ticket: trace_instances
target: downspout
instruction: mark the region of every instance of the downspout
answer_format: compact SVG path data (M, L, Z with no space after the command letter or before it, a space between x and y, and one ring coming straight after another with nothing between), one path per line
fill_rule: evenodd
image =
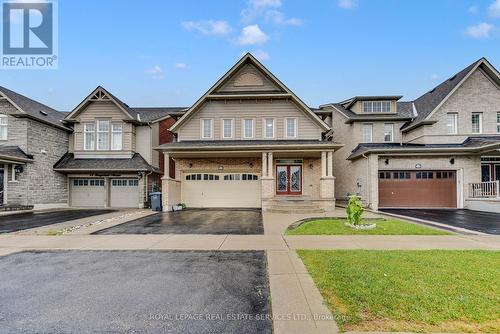
M361 156L365 159L367 163L366 174L366 184L367 182L366 189L367 189L366 194L367 201L368 207L370 203L370 200L371 186L370 179L369 162L368 158L364 152Z

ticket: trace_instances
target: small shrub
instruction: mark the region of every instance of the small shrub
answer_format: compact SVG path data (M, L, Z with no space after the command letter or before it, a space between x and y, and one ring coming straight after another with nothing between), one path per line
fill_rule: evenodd
M349 196L349 200L346 208L347 218L350 224L357 226L361 224L361 219L364 209L360 197L355 195Z
M62 231L50 230L48 232L47 230L47 235L50 236L55 236L62 235Z

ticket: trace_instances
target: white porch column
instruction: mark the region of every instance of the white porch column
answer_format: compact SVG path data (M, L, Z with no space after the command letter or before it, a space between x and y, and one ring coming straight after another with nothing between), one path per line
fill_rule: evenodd
M267 177L273 178L274 176L273 159L273 154L274 153L270 152L268 154L268 170L267 168L268 173Z
M333 175L333 153L334 152L331 151L327 152L327 175L328 177L332 177Z
M262 155L262 177L268 177L268 167L267 156L267 152L263 152Z
M324 178L327 176L327 156L327 152L323 151L322 153L321 151L321 177Z
M163 179L169 179L170 177L170 172L169 174L170 166L170 157L168 153L164 153L164 172Z

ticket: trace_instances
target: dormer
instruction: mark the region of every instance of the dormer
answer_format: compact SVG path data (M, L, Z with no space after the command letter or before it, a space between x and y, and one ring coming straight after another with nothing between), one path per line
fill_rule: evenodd
M397 101L403 97L401 96L356 96L340 103L343 107L357 114L365 115L382 114L397 114Z

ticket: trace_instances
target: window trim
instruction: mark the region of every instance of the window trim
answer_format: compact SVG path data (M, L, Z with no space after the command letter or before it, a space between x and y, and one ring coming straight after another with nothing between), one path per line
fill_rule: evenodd
M214 137L214 120L211 118L200 118L200 135L202 139L213 139ZM204 123L205 121L209 121L210 123L210 136L204 136Z
M86 151L92 151L96 149L96 123L94 122L88 122L83 124L83 150ZM89 135L90 133L93 137L91 148L87 147L87 135ZM88 131L87 128L88 125L93 125L94 129L92 131Z
M221 122L221 138L224 139L230 139L234 138L234 132L235 134L234 125L234 118L222 118L220 122ZM231 129L231 133L229 137L226 137L224 131L224 121L230 121L231 126L230 131Z
M390 143L394 142L394 130L395 126L394 123L384 123L384 142L390 142ZM387 141L386 138L386 126L390 126L391 128L391 137L390 141Z
M262 129L263 137L264 138L268 139L272 139L276 138L276 118L272 117L264 117L262 121L263 123ZM267 123L266 125L267 120L272 120L272 125L273 123L272 129L273 127L273 133L272 137L268 137L267 134Z
M247 118L243 118L241 122L241 137L244 139L251 139L255 138L255 123L256 123L254 118L250 118L246 117ZM252 124L252 133L251 137L247 137L245 134L245 122L246 120L250 120Z
M123 134L124 126L123 128L123 123L113 122L115 123L111 123L110 128L110 150L113 151L122 151L123 149L123 138L124 138ZM114 146L114 134L116 134L119 133L120 135L120 147L119 149L115 149ZM114 127L115 125L119 125L121 128L122 129L118 132L119 131L114 131Z
M471 133L474 134L482 134L483 132L483 113L481 112L473 112L471 115ZM474 132L474 116L477 115L479 116L479 132Z
M362 142L365 143L372 143L373 141L373 123L363 123L362 134ZM369 141L366 141L365 138L365 128L366 128L369 127L370 131L370 137Z
M447 130L447 134L452 135L458 134L458 113L454 112L450 112L452 113L447 113L447 124L446 122ZM451 125L449 121L450 121L450 116L454 116L453 123L453 127L454 131L452 132L450 132L450 125Z
M110 133L111 129L111 123L110 119L98 119L95 124L96 124L95 128L96 136L96 150L99 151L110 151L111 149L110 145L111 145ZM99 134L104 134L107 133L107 147L102 149L99 145ZM106 131L99 131L99 123L102 122L107 122L108 124L108 130Z
M0 121L0 127L5 127L5 138L0 138L0 141L7 141L8 139L8 124L9 122L8 115L4 114L0 114L0 120L6 120L5 121L5 123L3 123Z
M293 139L298 138L298 118L294 117L285 117L284 120L284 137L288 139ZM293 120L294 122L294 129L295 131L294 136L289 136L288 133L288 129L287 124L288 120Z

